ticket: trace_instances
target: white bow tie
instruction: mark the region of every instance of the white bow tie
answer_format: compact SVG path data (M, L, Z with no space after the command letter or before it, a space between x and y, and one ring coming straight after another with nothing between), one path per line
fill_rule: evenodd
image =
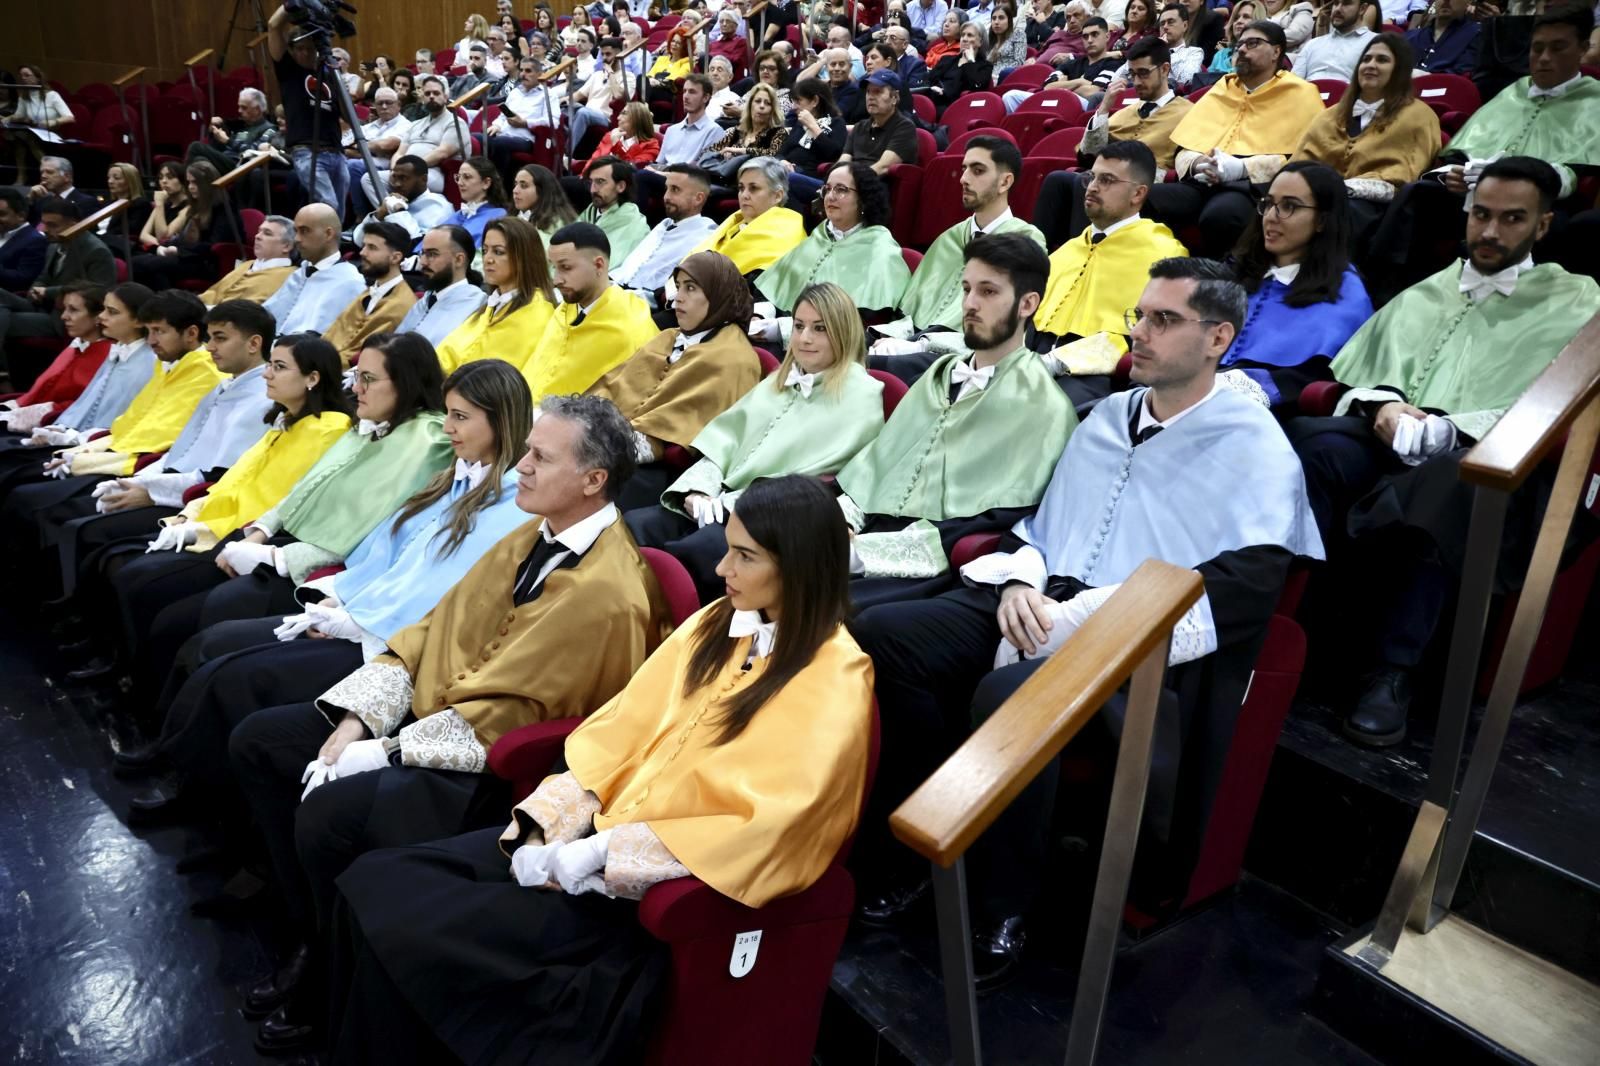
M997 364L978 369L973 368L968 362L956 362L952 368L951 375L951 381L953 385L962 386L970 382L975 390L983 390L992 380Z
M1573 79L1560 85L1549 88L1543 88L1530 84L1528 90L1528 98L1533 101L1542 98L1558 98L1564 95L1577 79Z
M1478 302L1495 293L1508 297L1514 293L1520 274L1520 266L1514 266L1490 275L1482 275L1469 260L1463 267L1459 286L1461 292L1467 295L1474 302Z
M1301 264L1297 262L1286 266L1273 266L1268 268L1268 276L1286 286L1291 285L1297 277Z
M358 426L358 435L376 440L380 439L389 431L390 425L389 421L375 422L365 419L360 419Z
M1382 106L1384 101L1380 100L1371 102L1356 100L1353 105L1352 112L1355 116L1360 117L1368 115L1375 115Z
M108 355L108 360L113 363L119 363L126 359L129 354L134 350L135 345L131 343L114 343Z
M486 300L486 305L492 312L508 303L518 295L518 290L514 289L501 292L496 292L489 295Z
M466 491L471 491L479 486L488 472L488 465L482 462L469 463L463 459L457 459L455 466L454 481L459 482L464 480L468 482Z
M91 343L83 338L76 338L71 341L69 346L75 351L80 352L87 350Z
M485 207L488 201L477 201L479 202L467 203L463 202L460 206L460 213L464 219L468 219L473 218L480 208Z
M736 639L753 635L752 655L756 658L764 658L770 654L775 636L776 622L762 622L760 613L756 611L739 611L735 610L730 621L729 636Z
M816 374L804 373L796 366L792 366L788 377L785 383L785 387L796 387L804 398L809 399L815 385Z

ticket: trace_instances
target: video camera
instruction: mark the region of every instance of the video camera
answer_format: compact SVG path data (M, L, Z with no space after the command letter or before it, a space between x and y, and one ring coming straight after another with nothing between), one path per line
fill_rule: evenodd
M354 14L358 9L343 0L286 0L283 8L290 21L295 25L326 36L350 37L357 33L354 24L340 13L341 9Z

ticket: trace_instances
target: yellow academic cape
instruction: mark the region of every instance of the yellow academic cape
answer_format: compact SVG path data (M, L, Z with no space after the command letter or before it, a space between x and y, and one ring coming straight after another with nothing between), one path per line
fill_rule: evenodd
M680 330L673 328L660 333L624 363L608 372L590 389L590 393L610 399L638 432L659 441L688 447L702 429L758 383L762 374L760 362L740 324L727 324L700 343L687 346L677 363L667 361Z
M692 251L717 251L731 259L742 276L767 269L789 251L803 242L807 236L801 214L784 207L773 207L747 224L740 212L735 211L724 220L707 240Z
M184 520L203 524L200 540L186 549L192 552L208 551L220 540L275 507L334 441L350 428L350 417L342 412L325 412L298 420L286 430L272 429L246 451L205 495L188 503L181 513Z
M486 305L479 308L441 342L437 350L441 366L446 376L464 363L489 358L500 359L520 369L524 368L529 357L537 348L554 318L555 306L537 291L528 303L509 315L502 310L498 318L494 317Z
M126 475L134 473L136 456L149 453L164 453L171 447L203 398L218 384L228 378L217 369L210 352L200 349L188 353L172 364L157 362L150 378L111 426L109 435L73 450L73 474L97 474Z
M343 365L347 368L354 365L366 340L379 333L393 331L399 326L416 302L414 294L403 280L385 294L371 314L366 311L367 293L363 292L341 312L323 335L323 339L334 345L340 354Z
M557 568L546 577L540 596L518 607L511 601L517 574L539 534L543 520L530 520L492 547L422 620L394 635L375 663L403 666L413 679L412 712L419 721L450 708L470 725L486 752L502 734L528 723L587 714L619 693L671 627L655 577L619 516L574 566Z
M572 304L563 304L557 311L536 350L521 367L537 405L545 396L585 392L604 374L621 363L658 333L647 304L638 296L615 285L609 285L591 307L580 324L572 324L580 308Z
M1326 108L1311 124L1294 155L1293 161L1309 160L1327 165L1347 179L1363 178L1388 182L1398 187L1417 180L1440 151L1441 131L1438 117L1430 107L1416 99L1411 99L1387 123L1378 118L1355 138L1350 138L1338 116L1339 108Z
M1092 226L1051 253L1049 282L1034 321L1039 331L1063 337L1069 334L1085 337L1104 332L1122 350L1126 350L1125 311L1136 304L1148 280L1149 267L1160 258L1187 256L1189 252L1165 225L1142 217L1108 234L1099 244L1091 244Z
M208 307L230 299L245 299L257 302L263 302L276 293L295 267L291 265L266 268L252 273L250 269L255 260L248 260L240 263L228 274L199 296Z
M1107 132L1109 139L1116 141L1138 140L1146 144L1155 156L1159 170L1165 171L1173 168L1177 149L1173 141L1173 134L1179 123L1195 105L1187 99L1179 95L1146 118L1140 117L1140 102L1130 104L1114 112L1108 121Z
M1253 92L1246 93L1235 74L1224 75L1188 112L1173 131L1172 140L1180 148L1208 154L1214 148L1237 157L1260 155L1289 155L1295 151L1312 122L1325 110L1318 88L1288 71L1280 71Z
M772 661L769 655L743 671L752 638L732 639L724 666L710 684L685 696L685 679L696 627L722 600L695 614L649 659L618 696L578 727L565 743L566 762L579 783L598 797L603 809L594 819L596 831L642 821L684 866L717 891L752 908L805 889L820 877L855 828L862 800L871 727L873 663L842 626L731 742L716 745L719 699L758 679Z

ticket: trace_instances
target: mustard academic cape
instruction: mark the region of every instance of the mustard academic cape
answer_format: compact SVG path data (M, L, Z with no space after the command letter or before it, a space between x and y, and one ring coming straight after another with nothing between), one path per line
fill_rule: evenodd
M687 447L707 424L730 407L761 380L761 365L741 326L728 323L698 344L689 345L675 364L667 361L680 330L673 328L660 333L624 363L608 372L591 388L589 393L610 399L637 431L659 441Z
M511 600L517 573L539 534L543 520L530 520L492 547L422 620L394 635L374 664L401 665L413 679L411 711L419 722L450 708L470 725L485 752L505 733L528 723L585 715L618 694L671 628L654 574L639 552L620 517L604 531L575 566L557 568L546 577L540 596L518 607Z
M1398 187L1418 179L1439 152L1441 137L1438 117L1429 106L1412 98L1386 123L1376 119L1356 137L1351 138L1338 117L1338 108L1326 108L1312 123L1291 161L1309 160L1327 165L1347 179L1363 178L1387 182Z
M1173 169L1176 152L1173 135L1178 125L1195 105L1183 96L1178 96L1146 117L1140 117L1140 103L1130 104L1114 112L1107 122L1107 134L1110 139L1116 141L1138 140L1146 144L1155 156L1158 169L1164 171Z
M801 215L785 207L773 207L747 224L740 212L735 211L714 231L710 237L691 252L716 251L729 257L743 276L767 269L786 253L803 242L807 237Z
M385 294L369 315L366 306L368 293L364 292L341 312L323 335L323 339L334 345L340 354L343 365L347 368L354 365L366 340L379 333L395 331L416 302L416 297L403 280Z
M441 366L446 376L464 363L487 358L498 358L522 370L554 319L555 307L542 293L535 293L527 304L510 314L493 315L486 305L479 308L441 342L437 349Z
M186 549L192 552L209 551L217 542L278 505L303 475L340 436L350 428L350 417L340 412L325 412L298 420L287 429L271 429L247 451L203 496L187 504L181 514L187 521L200 523L204 528L199 541Z
M230 299L245 299L257 302L263 302L275 293L296 268L292 265L264 268L253 273L250 269L256 260L248 260L240 263L228 274L199 296L201 301L209 307Z
M609 285L588 311L581 323L573 324L580 308L566 303L558 309L536 350L521 367L537 405L546 395L560 395L585 392L604 374L642 348L657 332L648 307L640 297L615 285Z
M1034 320L1038 331L1064 337L1069 334L1087 337L1104 331L1121 350L1127 350L1124 311L1135 305L1148 280L1149 267L1161 258L1188 256L1188 252L1165 225L1142 217L1108 234L1099 244L1091 244L1092 226L1058 248L1050 257L1051 268L1046 290Z
M841 625L812 660L755 714L743 732L727 744L716 745L720 700L752 683L773 662L769 655L743 671L752 637L730 642L728 659L711 683L685 696L684 683L695 629L715 604L692 616L644 665L618 696L578 727L565 743L566 762L579 783L598 797L603 805L594 822L596 830L642 821L692 874L723 894L753 908L804 889L819 879L854 829L861 805L871 727L873 670L871 662Z
M125 475L133 473L137 455L149 453L163 453L169 450L201 401L215 386L228 377L217 369L210 352L202 349L190 352L172 364L156 363L151 377L120 416L113 421L108 435L71 451L84 457L73 464L75 473Z
M1287 71L1280 71L1253 92L1246 92L1235 73L1223 76L1184 116L1171 135L1176 147L1208 154L1214 148L1237 157L1261 155L1289 155L1296 150L1309 126L1325 109L1317 87Z

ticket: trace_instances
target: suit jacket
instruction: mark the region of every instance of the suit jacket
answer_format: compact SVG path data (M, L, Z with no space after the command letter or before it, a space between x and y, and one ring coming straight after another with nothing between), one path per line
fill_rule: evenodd
M29 225L24 224L21 229L0 247L0 289L16 292L21 292L33 284L43 270L48 244L46 238L36 229Z
M58 298L63 287L73 282L86 281L108 289L116 284L117 275L114 257L109 248L96 236L90 233L83 233L71 241L51 244L47 251L44 266L35 283L45 289L46 300L52 302Z
M97 197L81 189L74 187L71 193L63 198L77 209L80 219L85 218L100 209L103 205ZM39 207L43 200L32 202L29 211L29 222L36 224L39 220Z

